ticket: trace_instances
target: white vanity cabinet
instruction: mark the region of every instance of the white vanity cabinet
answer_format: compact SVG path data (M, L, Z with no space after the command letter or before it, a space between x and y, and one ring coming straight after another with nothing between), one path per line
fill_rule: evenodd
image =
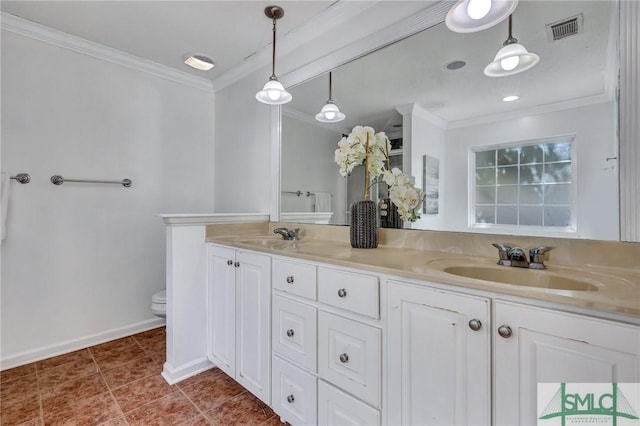
M207 290L208 358L221 369L264 402L270 404L271 383L270 360L271 349L270 338L270 302L271 256L210 244L208 244L208 281Z
M490 299L484 298L391 280L387 282L387 325L386 336L387 358L387 423L391 425L487 425L491 423L491 390Z
M272 279L273 297L272 342L273 352L272 407L282 420L294 425L328 425L339 424L362 425L380 425L382 381L381 377L382 331L379 320L379 278L373 275L307 262L274 257Z
M494 306L495 318L493 330L494 336L494 420L496 425L536 425L540 415L537 400L537 383L607 383L640 382L640 327L617 322L497 300Z

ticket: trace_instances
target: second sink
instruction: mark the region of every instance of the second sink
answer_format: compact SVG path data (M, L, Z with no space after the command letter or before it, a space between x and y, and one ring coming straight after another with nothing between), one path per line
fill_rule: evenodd
M517 285L558 290L581 291L598 291L599 287L589 282L574 279L563 275L559 275L544 271L514 268L500 267L460 266L452 266L444 269L444 272L455 275L482 280Z

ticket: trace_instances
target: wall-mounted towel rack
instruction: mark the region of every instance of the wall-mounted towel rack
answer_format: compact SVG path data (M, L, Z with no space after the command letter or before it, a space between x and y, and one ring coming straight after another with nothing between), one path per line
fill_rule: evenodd
M31 178L29 174L27 173L20 173L15 176L10 176L10 179L15 180L20 183L23 184L28 184L31 180Z
M131 187L133 183L131 179L127 178L123 179L119 181L113 180L114 181L108 180L100 180L78 179L69 179L59 175L53 175L50 180L55 185L61 185L65 182L91 183L119 184L123 185L125 187Z
M315 196L316 194L312 192L308 191L302 192L304 191L298 190L296 191L281 191L282 194L288 194L295 195L299 197L303 195L307 196L305 197ZM330 194L331 197L334 197L332 196L334 195Z

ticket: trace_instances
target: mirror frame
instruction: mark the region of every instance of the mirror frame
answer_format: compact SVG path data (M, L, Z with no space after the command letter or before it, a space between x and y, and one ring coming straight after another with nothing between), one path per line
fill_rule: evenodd
M640 174L636 167L640 162L640 123L636 120L640 109L640 83L635 77L639 69L640 55L631 40L640 40L640 6L638 2L625 0L613 0L618 4L619 52L620 69L618 106L619 110L619 138L618 161L619 185L620 233L619 240L640 242ZM301 83L398 41L443 22L451 3L446 0L426 8L409 18L388 26L376 32L374 36L366 37L339 49L285 75L281 79L285 88ZM270 219L273 223L280 221L281 145L282 115L281 106L272 106L270 113L270 154L271 158Z

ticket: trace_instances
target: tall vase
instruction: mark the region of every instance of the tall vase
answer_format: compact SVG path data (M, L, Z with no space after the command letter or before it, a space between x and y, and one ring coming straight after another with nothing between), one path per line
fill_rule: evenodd
M377 213L377 207L375 202L370 200L355 201L351 207L350 241L353 248L376 248L378 244Z

